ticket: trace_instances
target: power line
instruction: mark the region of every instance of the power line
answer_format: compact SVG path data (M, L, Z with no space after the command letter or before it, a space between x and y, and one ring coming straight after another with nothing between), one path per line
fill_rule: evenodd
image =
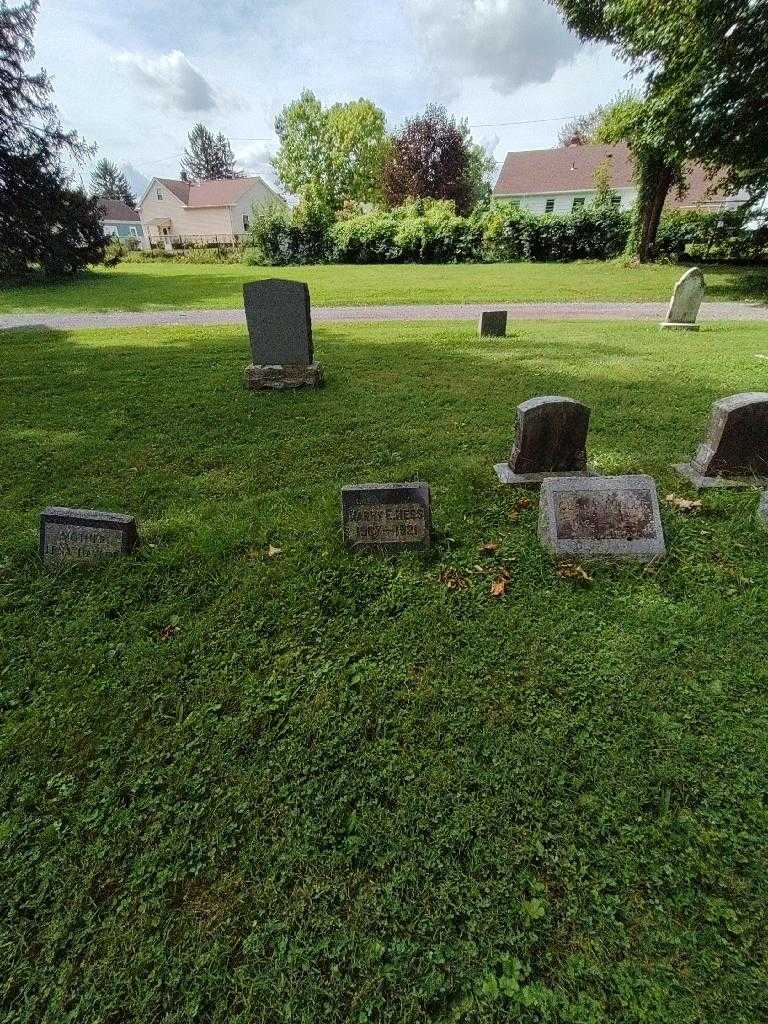
M525 125L554 122L559 121L569 120L578 116L574 114L548 118L498 123L486 123L469 125L470 128L504 127Z

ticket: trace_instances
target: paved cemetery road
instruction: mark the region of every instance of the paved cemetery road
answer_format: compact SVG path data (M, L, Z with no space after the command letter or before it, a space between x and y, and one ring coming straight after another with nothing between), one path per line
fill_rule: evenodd
M612 320L661 321L666 317L668 303L624 303L594 302L505 304L489 302L485 304L330 307L312 307L313 323L436 320L475 320L483 310L506 309L510 320ZM47 327L53 329L109 328L167 326L207 326L245 324L245 315L242 309L156 311L155 312L45 313L0 314L0 329L16 329L26 327ZM704 302L699 317L700 322L727 321L768 321L768 305L734 302Z

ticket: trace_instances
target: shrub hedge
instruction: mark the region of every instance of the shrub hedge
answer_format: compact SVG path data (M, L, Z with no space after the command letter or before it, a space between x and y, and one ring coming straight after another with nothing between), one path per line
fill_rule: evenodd
M415 200L395 209L345 212L338 220L300 207L293 211L278 205L254 211L244 261L261 266L316 263L445 263L515 261L562 261L615 258L624 251L630 227L630 214L608 206L589 206L571 214L537 215L500 201L479 208L467 217L458 216L451 201ZM671 211L663 217L658 239L657 258L675 260L688 256L701 261L743 260L753 262L768 260L768 228L747 228L744 213L710 213L694 211Z

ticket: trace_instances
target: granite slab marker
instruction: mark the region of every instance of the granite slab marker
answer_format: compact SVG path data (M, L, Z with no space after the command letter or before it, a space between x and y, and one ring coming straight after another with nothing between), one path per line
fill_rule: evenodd
M549 478L542 482L538 532L542 545L559 558L612 558L651 561L664 555L666 550L655 481L649 476L640 474L623 476L575 478L571 477Z
M305 282L277 279L267 279L245 284L243 288L245 310L250 342L252 362L245 369L245 385L250 390L278 390L321 385L323 381L323 368L314 359L309 289Z
M507 310L501 310L499 311L485 311L481 314L478 327L479 337L505 337L507 326Z
M690 463L678 464L672 467L698 490L716 488L743 488L751 486L768 486L768 392L745 392L725 397L713 403L707 438L698 448Z
M495 465L495 471L502 482L518 486L535 487L551 475L588 476L586 447L590 415L590 408L576 400L562 396L539 396L521 403L517 408L517 425L515 442L507 462Z
M698 268L691 268L680 279L675 286L669 308L666 321L661 324L662 329L681 330L699 330L699 326L696 322L699 310L706 291L704 276Z
M353 550L372 550L401 549L431 543L431 495L429 485L423 481L348 485L343 487L341 493L343 533L346 545Z
M135 548L138 540L136 521L134 517L121 514L88 509L77 509L55 506L44 508L40 518L40 555L45 563L83 563L96 562L106 558L128 554Z
M757 517L758 515L758 521L764 529L768 531L768 490L762 493L758 508Z

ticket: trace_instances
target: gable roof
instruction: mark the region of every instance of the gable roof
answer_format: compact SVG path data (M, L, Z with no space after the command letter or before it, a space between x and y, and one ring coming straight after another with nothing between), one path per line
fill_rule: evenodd
M99 204L103 215L102 219L106 221L114 221L139 222L140 218L139 212L123 201L110 199L100 199Z
M186 182L181 180L156 178L152 180L161 184L188 208L222 207L233 206L257 184L265 184L259 176L228 179L216 179L202 181L198 183ZM148 187L145 197L150 192Z
M594 175L598 167L606 161L611 167L612 188L632 187L634 166L632 155L626 143L599 145L573 145L553 149L513 152L507 154L494 190L495 196L553 193L577 191L594 191ZM675 189L670 194L667 204L675 206L691 206L706 202L713 203L724 200L726 196L700 164L687 164L686 175L689 188L684 197L678 197Z

